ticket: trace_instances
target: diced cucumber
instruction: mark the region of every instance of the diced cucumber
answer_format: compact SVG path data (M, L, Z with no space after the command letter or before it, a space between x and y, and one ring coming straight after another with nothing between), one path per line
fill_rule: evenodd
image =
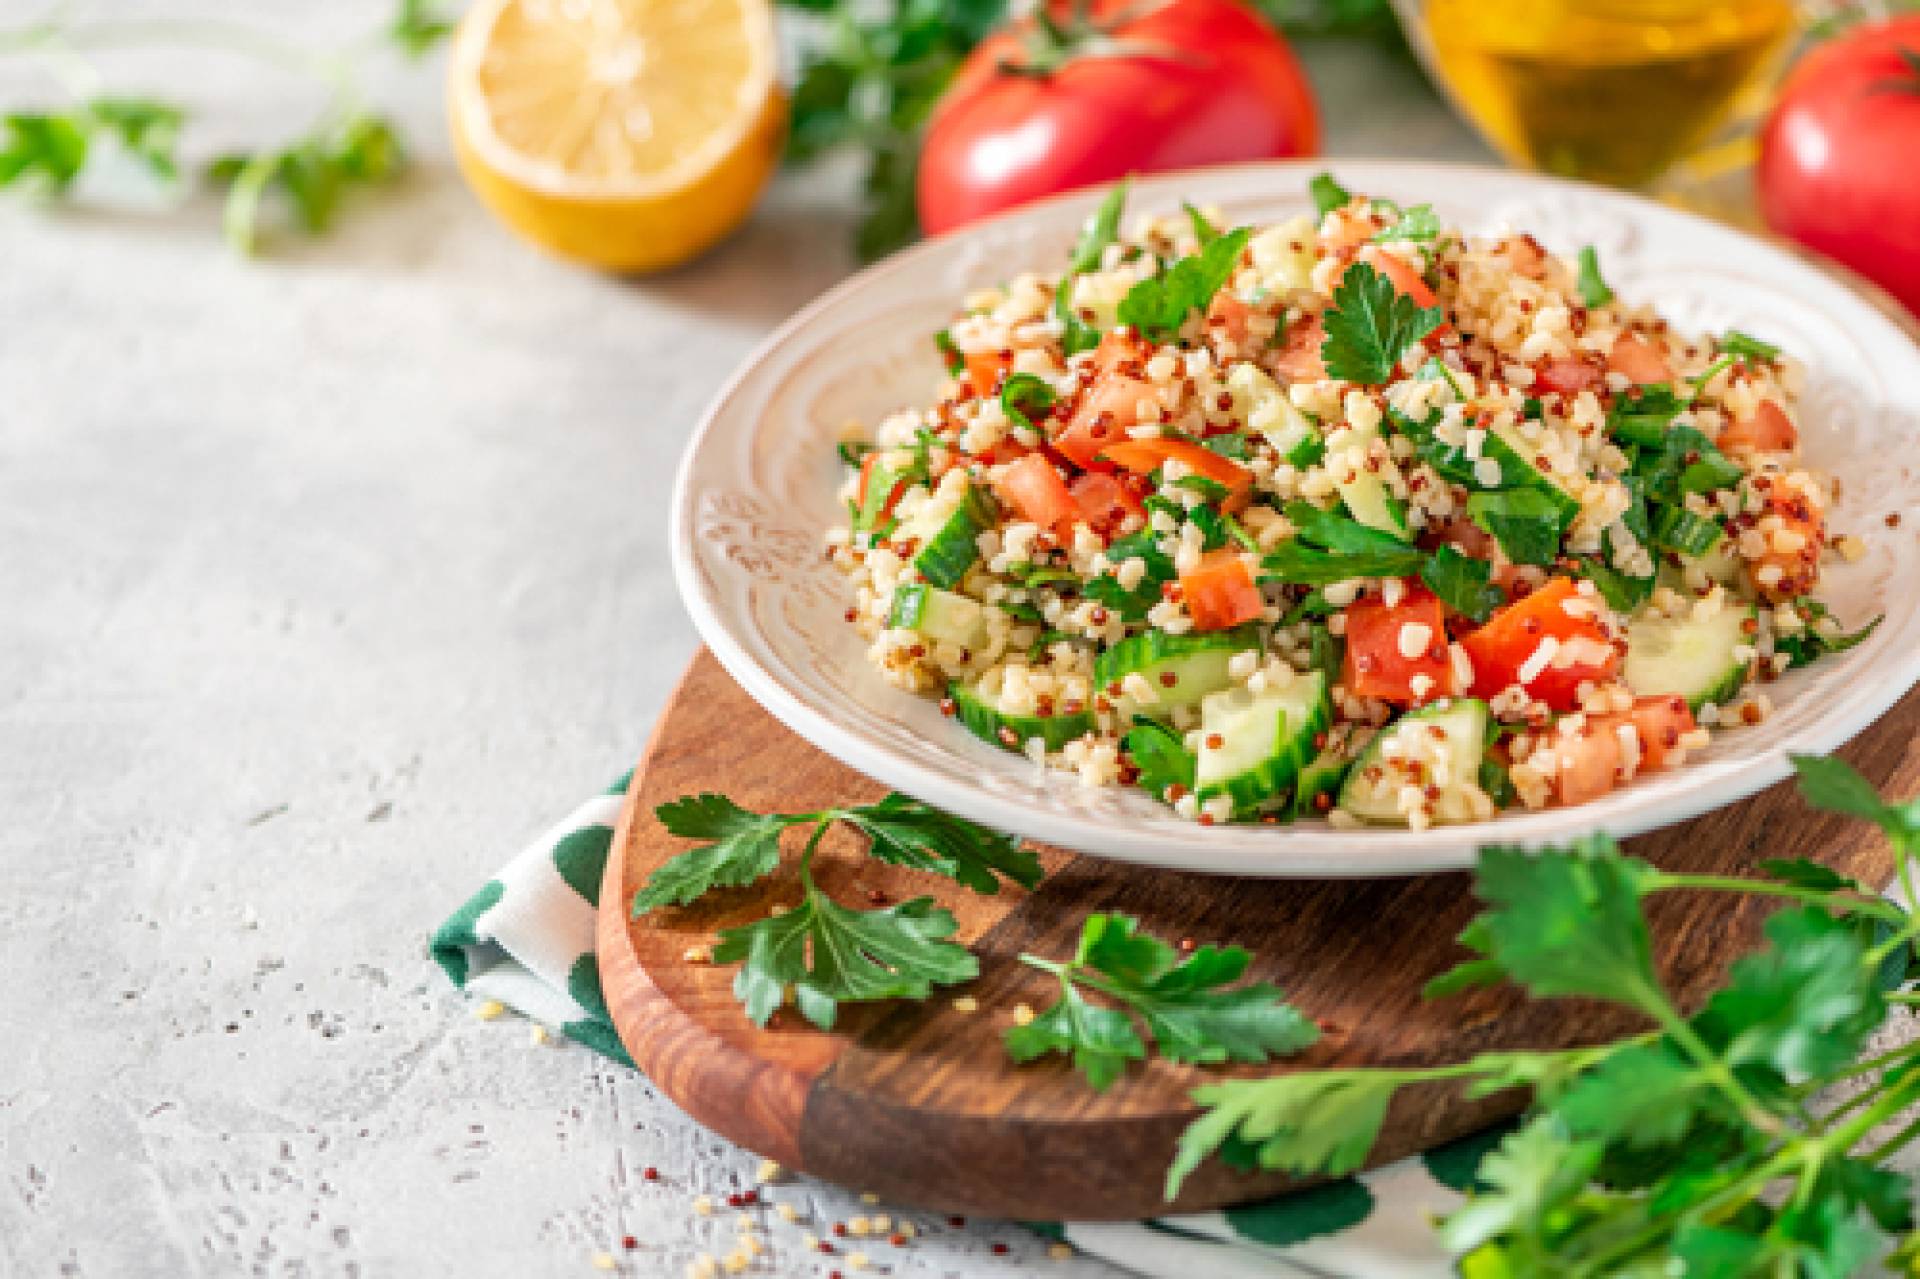
M1407 520L1405 501L1393 495L1379 473L1362 466L1353 469L1350 474L1341 474L1345 467L1335 467L1335 486L1349 513L1356 521L1405 541L1412 541L1412 536ZM1378 432L1352 430L1356 443L1370 446Z
M1154 691L1155 700L1138 707L1140 712L1158 719L1167 718L1176 707L1197 705L1206 695L1230 686L1229 664L1235 654L1263 646L1259 628L1252 626L1224 631L1178 635L1149 631L1120 641L1100 655L1095 667L1095 683L1103 689L1120 684L1130 675L1139 674Z
M1297 816L1323 816L1333 805L1339 788L1353 765L1353 757L1348 749L1333 747L1321 752L1299 774L1294 788L1293 811Z
M1695 711L1707 704L1724 705L1736 695L1746 680L1751 661L1736 657L1735 649L1754 643L1747 627L1754 617L1751 607L1729 603L1706 619L1676 619L1647 615L1629 622L1623 677L1636 696L1681 695Z
M884 456L876 458L867 476L863 500L853 514L851 524L854 531L875 531L883 522L883 514L889 499L909 474L906 468L889 465Z
M1266 372L1250 362L1235 366L1229 374L1226 385L1234 400L1235 411L1249 429L1262 435L1275 449L1283 462L1299 467L1309 465L1324 452L1324 445L1312 421L1293 405L1287 394Z
M1369 823L1408 825L1399 801L1403 788L1410 785L1425 791L1437 787L1437 798L1427 801L1428 814L1435 824L1456 824L1478 819L1472 795L1480 790L1478 780L1486 743L1489 715L1486 704L1476 699L1458 699L1409 712L1374 736L1346 776L1338 807ZM1397 748L1389 755L1389 744Z
M981 533L993 527L999 515L992 497L979 487L969 487L959 506L934 529L924 535L923 543L913 560L914 566L927 581L938 587L950 589L957 586L979 556L978 539Z
M1481 456L1495 460L1501 466L1502 478L1496 489L1532 488L1544 493L1553 500L1563 528L1570 524L1580 511L1580 503L1562 487L1557 480L1534 462L1538 452L1510 424L1496 423L1488 433Z
M1247 246L1262 285L1271 293L1282 295L1312 287L1312 271L1317 261L1318 220L1305 216L1299 216L1267 229L1252 238Z
M1087 712L1046 716L1010 713L1002 709L998 699L985 696L978 689L956 681L949 686L949 695L955 703L957 719L972 733L983 740L1016 752L1023 752L1031 739L1039 738L1049 752L1056 751L1094 729L1094 717Z
M1325 733L1332 719L1325 677L1318 670L1295 677L1284 686L1254 693L1242 687L1212 693L1201 701L1202 743L1197 755L1195 793L1201 803L1224 793L1232 798L1236 812L1250 810L1284 793L1316 753L1315 739Z
M894 593L890 621L892 626L906 628L933 639L946 641L969 649L983 648L988 642L984 605L974 599L922 583L907 583L899 586Z

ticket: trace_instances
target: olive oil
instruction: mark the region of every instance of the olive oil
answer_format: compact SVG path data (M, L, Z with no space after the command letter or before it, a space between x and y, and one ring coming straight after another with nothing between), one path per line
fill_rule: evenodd
M1757 83L1795 27L1792 0L1423 0L1420 17L1426 49L1458 105L1511 161L1528 167L1625 186L1646 186L1678 159L1705 143L1726 120L1744 90Z

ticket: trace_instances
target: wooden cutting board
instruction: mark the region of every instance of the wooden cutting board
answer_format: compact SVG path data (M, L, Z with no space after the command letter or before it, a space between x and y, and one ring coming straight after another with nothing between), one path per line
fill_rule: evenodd
M1581 1001L1529 1004L1506 989L1423 1003L1421 985L1459 958L1453 938L1475 911L1465 874L1368 881L1257 881L1154 871L1042 847L1048 877L1036 891L980 898L938 877L873 863L843 831L829 837L816 860L816 883L849 904L930 894L954 911L983 968L978 981L923 1002L846 1007L834 1033L817 1032L787 1008L764 1031L748 1023L730 990L734 970L687 960L688 951L799 896L790 863L768 880L631 922L629 902L657 866L689 845L668 835L652 815L657 804L700 790L722 790L749 809L798 811L876 799L885 789L817 751L767 715L703 650L686 673L636 771L603 882L598 941L606 1003L635 1061L674 1102L720 1134L787 1167L926 1209L1038 1219L1129 1219L1166 1210L1160 1188L1179 1133L1196 1114L1188 1090L1225 1072L1150 1062L1097 1094L1059 1060L1013 1067L999 1041L1016 1005L1045 1006L1052 980L1016 960L1021 951L1066 957L1088 911L1127 911L1162 938L1245 945L1257 955L1252 976L1273 980L1325 1030L1323 1040L1300 1058L1239 1073L1335 1066L1436 1064L1492 1049L1578 1045L1638 1027L1619 1010ZM1633 852L1669 869L1740 874L1767 856L1808 856L1875 884L1892 874L1883 840L1861 824L1808 810L1786 784L1728 809L1628 843ZM1663 971L1688 1006L1716 983L1729 960L1754 943L1765 909L1758 902L1704 894L1667 894L1649 905ZM1522 1106L1518 1093L1469 1102L1440 1087L1404 1094L1392 1108L1374 1159L1382 1163L1463 1135ZM1877 785L1905 795L1920 787L1919 691L1841 753ZM1189 1180L1177 1206L1189 1210L1264 1197L1288 1186L1285 1177L1236 1174L1211 1164Z

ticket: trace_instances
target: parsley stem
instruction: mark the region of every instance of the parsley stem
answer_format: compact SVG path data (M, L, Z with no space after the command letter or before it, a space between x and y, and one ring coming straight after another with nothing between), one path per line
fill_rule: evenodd
M1659 1023L1669 1036L1693 1058L1705 1076L1739 1107L1748 1123L1759 1131L1771 1135L1780 1132L1780 1120L1762 1105L1735 1076L1718 1054L1714 1053L1672 1005L1664 993L1656 988L1649 992L1651 998L1640 1006Z
M1851 1065L1836 1073L1799 1085L1794 1091L1800 1095L1810 1095L1843 1080L1874 1072L1903 1060L1920 1054L1920 1040L1916 1040L1869 1059ZM1829 1123L1873 1094L1864 1091L1825 1116ZM1891 1001L1905 1003L1910 1001L1897 997L1910 992L1896 992L1887 996ZM1920 1003L1920 992L1915 992L1915 1001Z
M1684 874L1662 872L1655 875L1654 890L1685 889L1726 892L1791 899L1831 908L1840 908L1874 916L1896 924L1908 923L1908 914L1891 904L1877 899L1836 895L1833 891L1813 889L1782 883L1772 883L1731 876Z

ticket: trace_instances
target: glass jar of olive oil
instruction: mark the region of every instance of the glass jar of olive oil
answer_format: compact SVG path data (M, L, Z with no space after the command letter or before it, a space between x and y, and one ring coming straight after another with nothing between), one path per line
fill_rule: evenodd
M1705 144L1726 121L1743 93L1761 79L1796 27L1793 0L1396 0L1414 43L1463 112L1514 164L1633 188L1648 185L1677 160Z

